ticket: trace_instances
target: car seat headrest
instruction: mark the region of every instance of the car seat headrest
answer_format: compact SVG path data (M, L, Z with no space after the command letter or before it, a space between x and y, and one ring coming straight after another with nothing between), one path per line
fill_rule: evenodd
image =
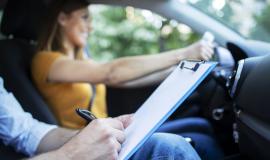
M37 40L39 32L41 28L49 9L49 4L54 1L50 0L8 0L6 5L4 9L4 13L2 18L1 27L1 31L5 36L10 37L20 38L30 40ZM90 0L82 0L84 1L90 4Z
M8 1L4 9L4 11L1 24L1 30L2 34L9 37L9 36L31 40L36 40L40 28L43 20L42 16L43 17L45 16L49 1L47 0L8 0Z

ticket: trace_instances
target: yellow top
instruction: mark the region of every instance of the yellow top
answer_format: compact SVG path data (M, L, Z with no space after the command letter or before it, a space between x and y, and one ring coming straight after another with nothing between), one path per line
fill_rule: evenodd
M93 95L91 84L87 83L56 83L48 82L47 80L51 65L52 65L55 60L65 55L59 52L44 52L37 53L32 62L32 77L34 82L41 93L43 97L48 104L61 125L65 127L72 128L81 128L86 125L85 121L75 113L75 109L79 107L85 109L89 107L90 100ZM107 117L106 102L106 90L105 85L99 84L95 86L96 88L96 94L91 110L98 118L102 118Z

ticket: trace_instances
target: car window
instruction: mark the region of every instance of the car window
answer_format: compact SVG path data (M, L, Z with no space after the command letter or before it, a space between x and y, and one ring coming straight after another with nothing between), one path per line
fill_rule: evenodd
M143 10L130 7L120 7L104 5L91 5L89 8L92 18L92 31L89 40L89 47L93 57L98 60L105 61L120 57L147 54L154 54L159 52L182 47L189 45L201 37L189 27L184 24L179 23L174 20L169 20L148 10Z
M269 19L270 15L270 0L179 0L179 1L188 3L197 8L203 12L216 19L228 26L240 34L244 37L251 39L265 41L270 43L270 23Z

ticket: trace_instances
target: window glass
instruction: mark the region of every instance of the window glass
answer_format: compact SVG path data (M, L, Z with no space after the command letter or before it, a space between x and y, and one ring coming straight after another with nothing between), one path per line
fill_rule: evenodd
M132 7L119 7L103 5L91 5L89 8L92 18L92 31L89 40L89 47L93 57L98 60L105 61L120 57L147 54L153 54L172 49L184 47L196 41L201 37L198 34L194 33L192 29L184 24L179 23L174 20L169 20L147 10L136 9Z
M180 4L182 2L187 3L187 2L198 9L212 17L218 20L240 34L244 37L256 40L267 41L265 42L270 42L270 19L269 21L270 13L270 0L179 0Z

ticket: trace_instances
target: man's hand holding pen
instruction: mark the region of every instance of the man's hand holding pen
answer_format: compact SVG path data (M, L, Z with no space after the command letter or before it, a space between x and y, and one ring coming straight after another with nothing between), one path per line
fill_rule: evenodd
M61 149L71 159L90 159L88 160L97 159L109 159L115 160L118 158L118 154L121 148L121 146L125 139L124 129L130 124L133 115L126 115L114 118L109 118L93 119L91 123L90 123L83 129L79 132L80 136L76 136L72 139ZM85 157L88 153L92 153L90 157Z

